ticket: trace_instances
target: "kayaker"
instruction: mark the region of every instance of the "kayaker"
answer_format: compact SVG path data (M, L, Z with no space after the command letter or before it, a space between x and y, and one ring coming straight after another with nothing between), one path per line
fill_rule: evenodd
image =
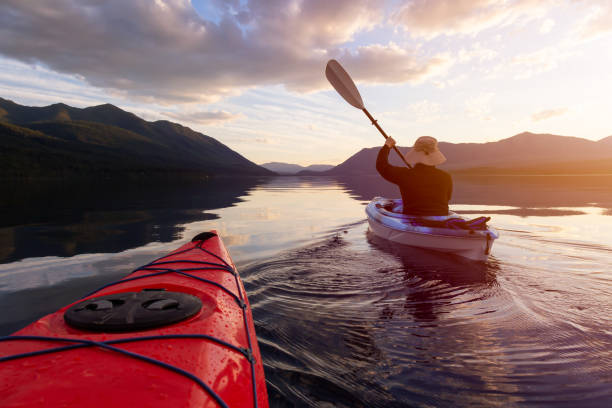
M406 161L412 164L414 168L398 167L389 164L388 157L391 149L396 143L392 137L388 137L384 145L378 153L376 164L376 169L384 179L398 185L403 202L403 213L415 215L447 215L449 210L448 204L452 194L452 179L449 173L434 167L446 161L445 157L438 148L437 140L429 136L422 136L417 139L413 147L405 156Z

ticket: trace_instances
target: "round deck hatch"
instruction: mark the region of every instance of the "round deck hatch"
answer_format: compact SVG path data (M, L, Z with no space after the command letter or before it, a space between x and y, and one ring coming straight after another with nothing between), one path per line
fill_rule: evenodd
M197 314L202 308L203 304L200 298L186 293L166 291L159 289L146 289L139 292L125 292L87 299L72 306L64 314L64 319L67 324L73 327L85 330L108 332L125 332L136 331L169 325L184 320ZM206 309L214 308L214 305L207 305Z

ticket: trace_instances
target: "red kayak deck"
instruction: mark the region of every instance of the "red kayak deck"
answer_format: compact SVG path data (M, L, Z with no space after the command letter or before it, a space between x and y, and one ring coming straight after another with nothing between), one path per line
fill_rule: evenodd
M154 328L113 332L97 329L80 329L66 323L64 313L79 301L43 318L10 336L0 339L0 406L5 407L180 407L268 407L264 372L250 309L243 284L220 238L213 232L198 235L193 242L186 244L168 255L138 269L118 283L108 285L86 298L95 305L81 308L74 306L76 310L103 308L108 301L96 300L104 295L124 296L145 290L149 293L177 292L192 295L200 300L202 306L194 315L176 323ZM172 307L173 300L152 300L164 308L167 303ZM132 318L128 316L128 328Z

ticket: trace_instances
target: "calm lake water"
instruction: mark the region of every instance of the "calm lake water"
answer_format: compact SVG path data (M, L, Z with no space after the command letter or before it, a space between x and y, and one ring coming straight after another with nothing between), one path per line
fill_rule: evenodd
M612 176L500 177L456 177L452 208L459 213L490 216L501 237L495 242L489 262L479 264L432 252L389 244L369 234L363 206L375 195L398 196L396 189L377 178L331 179L281 177L261 180L219 180L205 183L173 185L57 184L6 186L0 204L0 334L6 335L183 244L203 230L218 229L238 267L248 292L266 370L271 407L337 407L612 406Z

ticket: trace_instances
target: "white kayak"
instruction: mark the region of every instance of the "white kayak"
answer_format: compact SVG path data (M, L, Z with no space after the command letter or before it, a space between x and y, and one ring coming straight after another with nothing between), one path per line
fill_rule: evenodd
M479 229L449 228L442 226L446 224L452 225L454 221L468 220L452 212L444 216L414 216L403 214L402 209L403 204L401 199L390 199L376 196L366 207L366 212L370 228L375 235L393 242L418 247L454 254L470 259L480 261L486 261L490 253L493 241L500 236L494 228L483 224Z

